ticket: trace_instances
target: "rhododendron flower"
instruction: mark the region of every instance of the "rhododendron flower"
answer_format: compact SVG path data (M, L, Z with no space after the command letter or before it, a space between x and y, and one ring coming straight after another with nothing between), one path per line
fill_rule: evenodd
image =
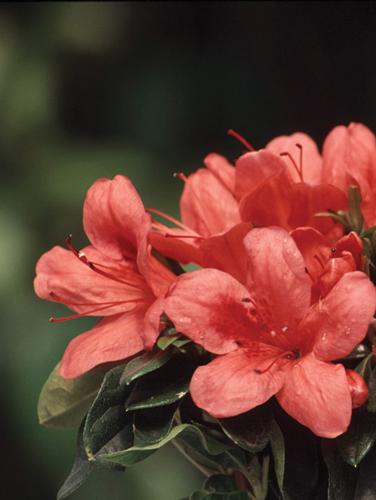
M153 226L155 231L151 233L150 239L154 247L164 255L183 263L195 262L202 265L203 253L200 245L201 241L226 231L241 222L238 210L238 204L233 195L235 176L235 170L224 157L213 153L205 158L204 163L207 168L200 168L195 172L187 177L181 173L175 175L184 181L184 187L180 202L181 222L155 209L150 211L161 216L174 223L178 227L172 228L166 226L160 222L154 221Z
M348 127L342 126L337 126L330 132L324 141L322 158L315 143L308 135L297 133L287 136L280 136L270 142L265 148L278 155L282 154L291 175L295 182L299 182L299 174L296 167L299 163L300 154L297 145L302 146L304 152L303 173L304 181L313 185L325 184L334 186L346 193L351 185L359 186L362 197L362 211L366 222L366 226L369 227L376 224L376 202L374 194L376 189L376 141L374 133L364 125L357 123L351 123Z
M219 270L205 269L180 276L172 287L165 303L165 312L179 331L217 356L212 362L197 369L193 376L190 388L192 397L196 405L215 417L223 418L238 415L264 403L274 395L288 414L320 436L333 438L346 430L350 422L352 407L351 389L343 365L331 363L348 355L364 337L375 309L376 293L366 274L357 271L344 274L326 296L311 305L311 281L305 269L305 262L292 237L282 228L252 229L244 239L248 260L247 286L243 285L229 275Z
M292 231L291 234L304 258L306 269L312 281L312 299L314 300L325 296L345 273L357 270L362 270L362 251L363 247L361 239L355 232L351 232L339 239L336 243L332 244L328 239L315 229L307 227L303 227Z
M376 224L376 201L375 197L376 185L376 138L372 131L362 124L352 123L348 127L342 126L335 127L329 134L324 142L323 151L323 162L322 181L330 183L346 191L350 185L355 185L359 186L362 197L362 212L364 216L367 228Z
M81 251L76 251L68 238L69 250L56 246L42 256L36 266L35 290L39 297L64 304L77 313L66 318L51 318L56 322L86 316L99 316L103 318L91 329L73 339L68 346L60 364L60 374L65 378L74 378L100 364L120 360L133 355L144 348L143 334L150 329L154 336L158 336L160 310L164 293L175 277L150 254L150 246L147 241L151 226L151 221L135 189L127 178L119 175L112 180L98 179L89 190L84 204L83 217L84 230L92 244Z

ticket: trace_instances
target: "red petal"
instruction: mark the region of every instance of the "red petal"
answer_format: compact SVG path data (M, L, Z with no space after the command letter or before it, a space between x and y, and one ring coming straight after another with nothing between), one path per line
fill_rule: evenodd
M287 151L295 161L296 165L300 168L300 149L295 145L299 143L302 147L302 151L303 181L309 184L319 184L321 181L322 159L315 142L306 134L298 132L288 136L280 136L274 139L267 144L266 149L278 155ZM293 165L291 159L285 156L283 158L288 168L290 174L294 182L301 182L301 179Z
M358 343L362 341L375 311L376 299L376 293L373 285L364 273L356 271L345 274L338 282L325 298L313 306L299 327L300 333L306 339L315 339L313 349L316 356L320 359L327 361L343 358L351 352Z
M226 158L222 156L215 153L211 153L205 158L204 163L207 168L220 180L227 190L233 193L235 188L235 168L230 164Z
M296 244L299 250L303 254L305 264L312 279L316 282L323 271L326 264L332 255L331 248L328 239L315 229L310 227L301 227L294 230L290 233Z
M165 301L165 297L160 297L150 306L145 315L144 328L142 332L142 337L144 341L145 349L152 349L155 343L158 338L160 333L163 326L161 322L161 317L164 311Z
M107 179L98 179L89 190L84 204L83 219L85 231L92 244L105 255L119 260L125 257L135 260L139 241L145 233L149 232L151 223L150 218L145 212L141 199L129 179L118 174L113 180Z
M278 357L282 351L259 343L260 351L256 356L254 351L249 351L245 349L240 349L217 358L205 366L199 367L194 373L190 387L190 391L195 404L216 418L225 418L241 414L267 401L280 390L284 382L290 363L279 362ZM262 373L258 373L257 370L266 370Z
M165 310L167 315L175 325L176 329L210 352L221 354L234 350L238 347L237 340L251 340L257 338L257 326L253 324L251 317L252 307L249 301L249 291L229 275L220 271L211 269L206 269L179 276L169 295L166 299Z
M355 371L350 369L346 369L346 374L349 387L351 395L352 403L352 408L357 408L363 405L368 399L369 391L366 383L364 379Z
M294 241L285 230L278 228L252 229L245 238L244 243L248 253L249 261L248 287L252 294L256 298L257 308L270 329L276 332L288 330L292 333L300 319L304 316L310 304L311 284L305 269L304 261Z
M274 173L265 178L262 182L259 182L255 188L241 199L239 209L242 220L251 223L255 226L264 226L277 225L288 228L289 226L288 222L291 210L291 181L284 163L281 159L275 157L278 161L279 169L274 169Z
M356 233L352 231L338 240L335 246L336 250L336 256L340 256L344 252L350 252L352 255L355 261L357 269L361 270L361 263L363 247L362 241Z
M235 192L237 197L240 198L253 191L260 186L263 182L279 173L282 170L291 182L291 180L287 172L287 169L282 159L278 156L266 150L258 150L260 151L247 153L241 156L236 163L236 169Z
M319 361L311 354L301 359L288 373L284 386L277 395L277 399L286 412L297 421L308 428L316 435L327 438L333 438L345 432L350 422L351 416L351 398L344 367L340 364L334 365Z
M35 292L40 298L63 303L75 311L81 313L95 309L96 304L118 302L113 306L92 314L96 316L104 316L116 314L132 309L142 301L148 301L151 295L142 276L131 266L123 265L104 257L92 247L85 248L84 252L88 259L96 263L99 270L103 270L115 278L106 277L99 274L80 261L72 252L60 247L54 247L40 258L36 267L36 277L34 283ZM87 305L73 305L75 304L89 304ZM118 303L124 301L127 303Z
M349 272L356 271L356 264L354 259L352 255L348 252L343 252L341 257L335 258L330 259L327 263L323 272L318 281L318 288L320 292L320 297L325 297L339 280L343 275Z
M184 238L188 233L182 229L169 229L169 234L173 234L173 237L167 237L161 233L155 232L150 233L149 239L153 247L160 253L165 256L183 264L194 263L201 264L202 260L202 253L199 247L199 241L194 238ZM179 235L184 236L180 240Z
M79 335L70 342L65 352L60 365L60 373L63 378L68 379L74 378L79 376L100 364L125 359L139 352L143 349L143 343L141 335L144 325L144 311L137 310L133 312L109 317L102 320L90 330Z
M203 255L203 266L216 268L229 273L239 281L245 284L247 269L248 257L243 242L245 236L251 228L250 223L240 223L232 228L227 232L217 236L213 236L202 241L201 248Z
M319 230L321 233L326 234L333 229L334 223L330 217L315 216L316 214L322 212L342 210L347 208L347 198L344 192L337 188L326 184L313 186L303 183L293 185L291 193L291 213L288 222L291 228L306 226L311 226Z
M323 149L323 181L334 185L346 191L350 183L356 181L362 189L363 200L372 194L369 191L369 183L373 179L376 160L376 149L375 136L366 126L356 123L351 123L348 127L342 126L335 127L328 135L325 141Z
M227 230L240 221L238 210L238 205L231 193L213 173L206 169L200 169L188 177L184 189L180 202L180 207L183 223L187 226L191 228L200 235L206 237Z

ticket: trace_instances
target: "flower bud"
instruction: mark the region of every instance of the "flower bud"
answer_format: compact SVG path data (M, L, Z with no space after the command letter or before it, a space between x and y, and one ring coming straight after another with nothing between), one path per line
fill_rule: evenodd
M347 368L346 373L348 382L351 395L352 403L352 408L358 408L366 402L368 398L368 388L366 383L362 377L355 371Z

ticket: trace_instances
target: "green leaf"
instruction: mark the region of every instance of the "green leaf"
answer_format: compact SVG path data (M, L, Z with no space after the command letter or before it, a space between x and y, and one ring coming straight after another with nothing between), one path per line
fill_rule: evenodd
M159 337L157 344L158 348L162 350L166 350L169 346L173 344L179 339L180 335L178 333L173 335L163 336Z
M202 490L194 493L190 496L190 500L248 500L252 497L245 491L240 491L237 486L233 477L222 474L217 474L208 478L205 482Z
M142 411L137 411L134 416L134 446L145 446L156 443L160 441L167 436L171 429L174 417L178 404L165 407L159 407Z
M335 442L327 439L322 439L321 442L322 452L324 460L328 473L328 481L327 500L354 500L356 477L355 469L345 463L339 455Z
M38 402L38 416L40 424L52 428L78 427L99 390L100 385L103 379L104 373L103 369L99 369L93 370L75 379L66 380L61 377L58 372L58 367L57 365L50 375L43 387Z
M134 446L118 452L106 454L101 456L102 460L108 461L125 466L129 466L143 459L147 456L179 437L180 438L188 440L195 439L199 442L201 447L210 455L217 458L229 448L225 445L204 434L202 430L191 424L181 424L172 428L168 434L162 439L157 442L151 444L140 446Z
M353 411L352 419L349 429L343 434L336 439L337 444L341 457L350 465L356 467L366 455L376 440L376 414L367 412L365 408L361 407Z
M269 407L263 405L239 416L218 420L220 425L225 433L234 443L247 451L254 453L262 450L265 448L269 441L272 430L272 414Z
M124 404L129 395L130 387L124 384L120 384L120 378L124 370L124 366L120 365L109 371L106 375L96 398L87 415L83 433L83 441L88 458L94 460L97 453L106 453L109 449L112 451L114 447L119 446L122 448L132 444L133 436L133 423L131 414L126 414L124 410Z
M76 490L87 480L93 469L94 465L89 462L83 444L83 432L84 422L82 422L77 438L77 448L75 460L73 464L71 472L57 493L57 500L61 500L67 497Z
M284 484L285 462L285 449L284 438L282 432L280 428L273 418L271 426L271 435L270 442L273 455L274 467L275 474L279 490L283 499L284 497Z
M168 350L164 351L160 350L144 353L138 356L127 363L121 376L120 383L129 385L130 383L139 378L164 366L171 358L173 354L173 350Z
M169 405L182 399L189 391L188 382L182 381L172 382L166 385L158 386L154 382L141 380L141 383L136 387L134 392L131 395L126 404L126 412L130 411L151 408Z
M375 500L376 484L376 476L375 472L376 468L376 448L374 445L370 451L359 466L358 471L356 489L354 497L353 496L354 500Z

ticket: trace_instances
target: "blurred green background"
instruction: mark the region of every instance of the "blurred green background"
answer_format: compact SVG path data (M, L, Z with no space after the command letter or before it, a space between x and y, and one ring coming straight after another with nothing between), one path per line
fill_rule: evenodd
M167 2L71 3L4 3L0 5L0 155L1 175L0 234L1 408L0 418L1 498L51 500L69 470L74 454L74 432L48 430L38 426L35 407L41 386L60 357L69 339L89 326L85 319L58 325L48 324L51 314L64 314L64 308L39 301L33 294L32 283L36 258L55 244L63 244L66 234L73 233L76 245L86 244L81 224L82 203L87 189L96 178L122 173L131 178L147 205L178 215L177 204L182 185L171 176L176 171L189 172L200 166L204 156L215 149L233 159L242 153L242 146L225 134L228 128L236 128L257 148L276 135L302 129L321 141L334 124L361 121L376 129L375 95L376 13L373 2ZM71 499L178 500L199 486L202 478L170 447L123 474L97 472Z

